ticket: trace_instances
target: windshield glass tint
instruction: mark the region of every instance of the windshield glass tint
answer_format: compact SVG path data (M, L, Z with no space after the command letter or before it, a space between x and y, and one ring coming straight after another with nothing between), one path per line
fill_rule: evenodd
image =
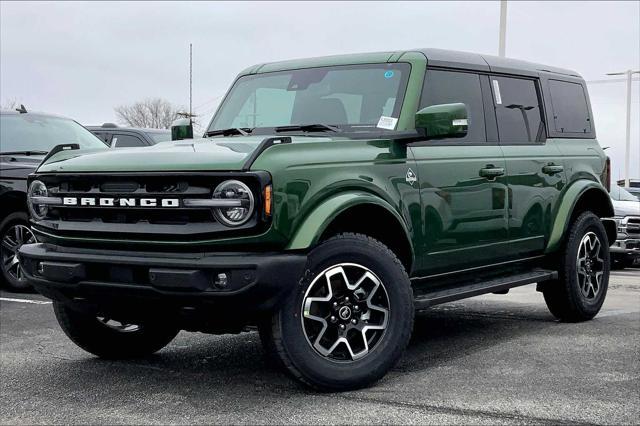
M81 148L98 149L108 149L104 143L93 134L77 123L69 119L26 114L17 115L0 115L0 152L25 151L48 151L56 145L63 144L78 143Z
M314 68L252 75L239 78L224 101L208 130L217 130L242 127L254 128L312 124L345 125L371 127L375 127L381 116L398 118L411 65L402 63L400 64L380 64Z

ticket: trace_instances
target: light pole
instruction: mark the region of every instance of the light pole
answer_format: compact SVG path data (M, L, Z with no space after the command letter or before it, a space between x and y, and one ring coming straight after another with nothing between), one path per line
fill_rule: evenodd
M630 146L631 142L630 138L631 122L631 105L632 83L632 75L640 72L640 70L628 70L621 72L608 73L606 74L612 76L617 75L625 75L627 84L626 91L626 136L625 159L624 176L625 182L624 186L629 188L630 160Z
M504 58L506 50L506 35L507 13L507 0L500 0L500 18L499 41L499 56Z

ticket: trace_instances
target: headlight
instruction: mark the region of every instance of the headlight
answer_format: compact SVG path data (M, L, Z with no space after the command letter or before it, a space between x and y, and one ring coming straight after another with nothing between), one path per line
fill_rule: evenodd
M234 200L238 202L234 203L230 202L229 204L237 204L227 207L216 207L212 210L217 220L228 226L239 226L249 220L254 210L255 203L253 194L247 185L237 180L229 180L223 182L215 188L213 196L214 200Z
M41 220L45 218L48 208L46 204L36 204L37 197L48 197L48 191L45 184L38 180L36 180L31 183L29 187L27 200L29 210L33 218L37 220ZM36 199L34 202L34 197Z

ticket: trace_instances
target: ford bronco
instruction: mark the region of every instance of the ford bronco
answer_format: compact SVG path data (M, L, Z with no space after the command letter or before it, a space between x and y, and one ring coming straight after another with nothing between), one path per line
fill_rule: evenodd
M202 139L167 142L143 149L79 149L74 144L56 147L30 178L29 201L32 227L38 243L21 246L20 257L25 275L39 292L52 299L59 325L78 346L102 358L123 358L149 355L167 345L180 330L233 334L257 326L266 352L297 379L317 389L342 390L366 386L381 378L397 361L410 340L415 313L435 305L487 293L505 293L512 287L536 283L553 315L566 322L593 319L605 300L610 269L609 244L617 236L609 194L609 162L598 144L585 82L576 72L516 60L433 49L338 56L255 65L241 72L224 98Z

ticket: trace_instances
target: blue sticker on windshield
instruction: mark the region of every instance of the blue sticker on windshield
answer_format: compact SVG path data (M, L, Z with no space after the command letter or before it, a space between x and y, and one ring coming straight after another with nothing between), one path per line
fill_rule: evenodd
M394 72L395 71L389 70L384 73L384 77L387 79L391 78L394 76Z

